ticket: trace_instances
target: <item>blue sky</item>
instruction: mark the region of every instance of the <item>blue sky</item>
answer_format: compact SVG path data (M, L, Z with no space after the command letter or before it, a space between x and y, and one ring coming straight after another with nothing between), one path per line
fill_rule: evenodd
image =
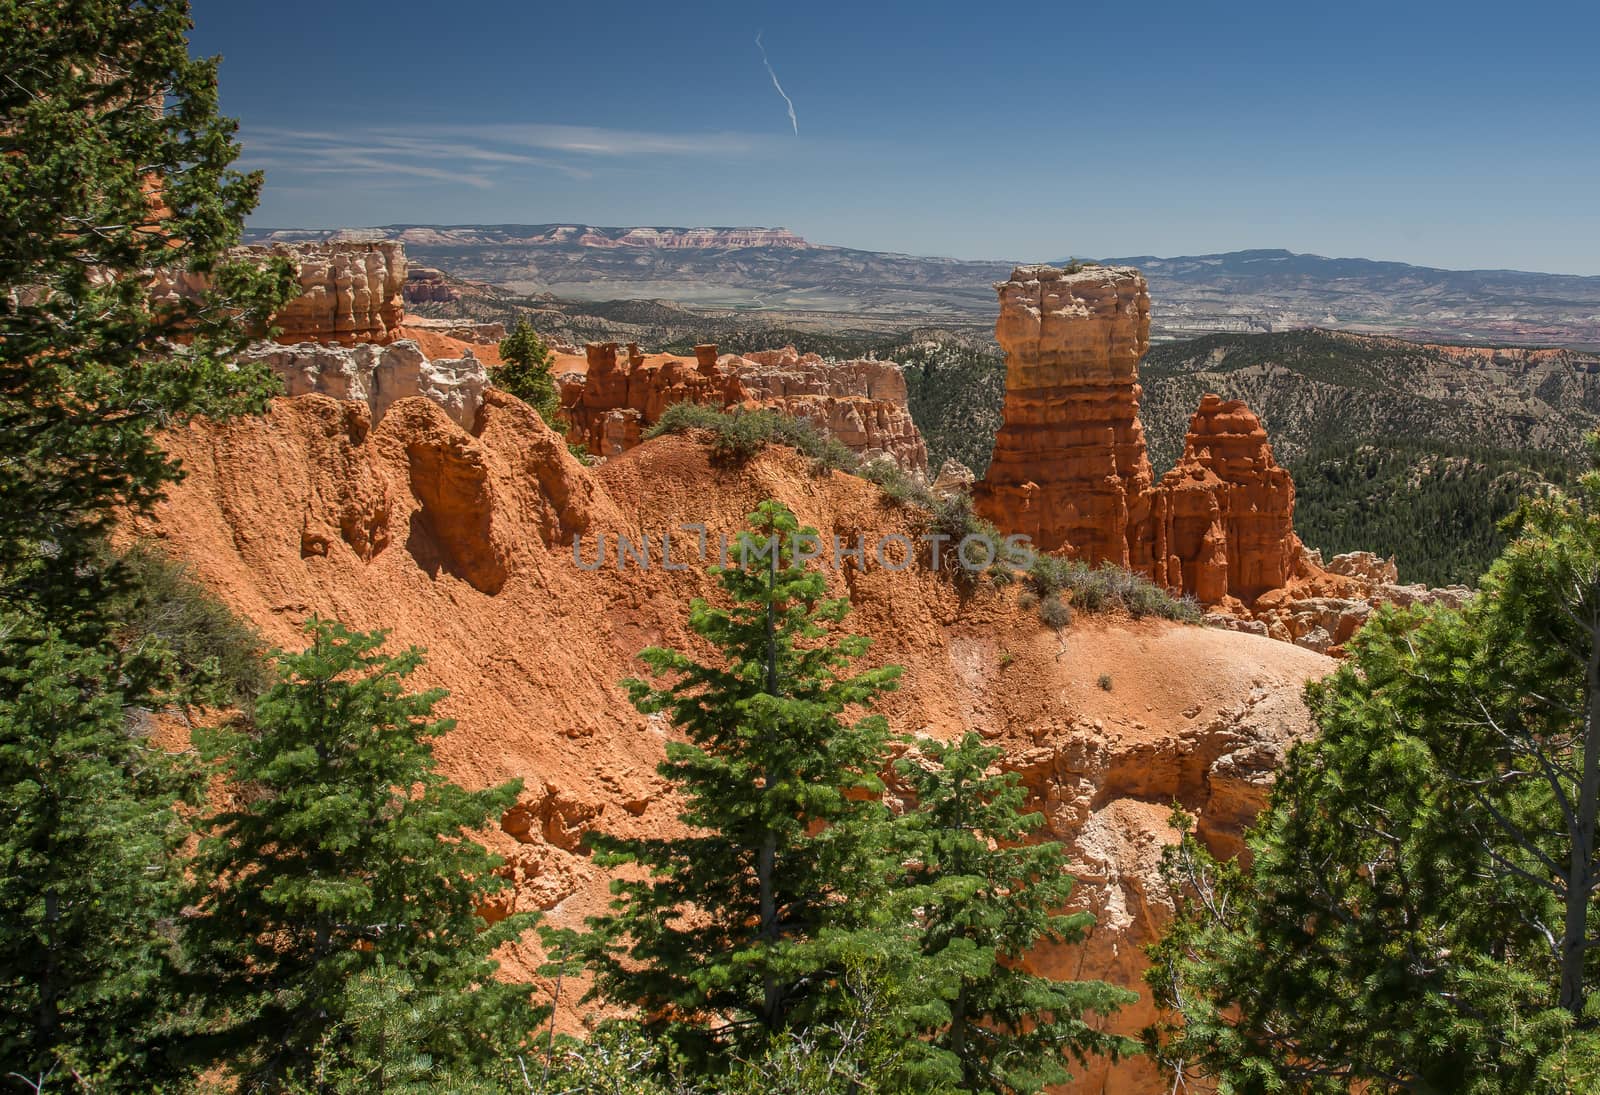
M222 54L222 106L241 121L247 163L268 173L256 226L350 226L395 223L545 223L787 226L817 242L914 253L1002 259L1190 253L1269 247L1461 268L1502 267L1600 275L1600 3L1559 0L1537 5L1424 2L1050 2L1028 5L926 3L515 3L498 0L194 0L196 53ZM795 112L797 133L756 47L757 32Z

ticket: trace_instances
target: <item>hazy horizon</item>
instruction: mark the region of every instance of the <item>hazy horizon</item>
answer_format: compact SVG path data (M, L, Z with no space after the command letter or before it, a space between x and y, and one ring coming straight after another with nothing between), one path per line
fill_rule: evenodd
M1114 261L1196 259L1251 253L1285 253L1293 256L1339 261L1362 261L1397 264L1456 273L1510 273L1589 278L1600 278L1600 274L1575 274L1510 267L1443 267L1364 255L1331 255L1273 247L1241 248L1193 254L1063 255L1029 258L1010 256L962 256L909 252L877 252L873 249L829 240L816 240L785 225L729 224L600 224L572 220L539 222L393 222L386 224L335 224L313 225L285 224L251 224L248 230L256 232L336 232L384 231L399 228L451 229L485 227L526 227L569 226L611 230L642 228L681 231L789 231L813 246L888 254L900 254L914 258L974 263L1020 264L1041 263L1079 259L1094 261Z

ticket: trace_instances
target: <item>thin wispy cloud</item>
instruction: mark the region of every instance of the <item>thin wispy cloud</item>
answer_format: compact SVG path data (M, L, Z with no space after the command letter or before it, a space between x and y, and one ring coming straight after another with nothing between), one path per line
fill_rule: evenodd
M413 179L455 183L486 190L531 171L550 171L585 180L623 158L740 157L753 151L760 139L737 134L669 134L550 124L492 124L454 127L362 128L335 131L265 127L245 132L243 166L317 175L361 175L391 182Z
M798 137L798 123L794 104L782 87L776 74L769 60L762 41L762 32L758 31L755 42L760 52L763 63L771 79L772 84L786 103L788 115L794 134Z
M759 139L737 133L671 134L553 124L496 124L466 127L452 132L485 140L548 151L584 156L612 157L627 156L734 156L747 154L755 149Z

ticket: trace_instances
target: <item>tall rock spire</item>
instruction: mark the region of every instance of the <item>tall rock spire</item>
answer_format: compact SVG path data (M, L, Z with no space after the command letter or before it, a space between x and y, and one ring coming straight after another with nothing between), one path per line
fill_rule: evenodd
M1064 550L1075 557L1141 569L1149 566L1152 473L1138 416L1138 364L1148 346L1149 296L1144 278L1133 268L1093 266L1076 270L1024 265L997 287L1001 311L994 330L1008 362L1003 422L987 475L974 494L980 512L1008 531L1026 533L1040 550Z
M1302 548L1292 529L1294 490L1287 470L1276 464L1260 421L1244 404L1207 394L1191 421L1183 459L1155 484L1139 419L1138 364L1148 347L1149 297L1145 280L1135 268L1022 266L997 287L1000 309L995 330L1007 363L1004 417L987 474L974 493L977 510L1007 532L1026 534L1037 548L1096 564L1109 562L1143 574L1159 584L1212 605L1231 600L1248 603L1269 589L1282 588L1302 565Z

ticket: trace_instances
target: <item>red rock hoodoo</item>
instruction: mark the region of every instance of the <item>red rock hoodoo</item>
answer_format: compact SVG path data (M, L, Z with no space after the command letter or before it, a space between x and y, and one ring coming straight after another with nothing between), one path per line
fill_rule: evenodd
M325 243L277 244L234 248L229 257L264 261L275 258L287 258L294 270L300 291L272 319L271 324L281 330L275 341L286 344L313 343L349 346L370 343L386 344L398 338L405 318L404 301L407 267L403 244L391 241L341 241ZM206 290L210 282L207 275L165 270L152 273L155 300L165 297L192 297Z
M1210 605L1234 601L1249 603L1266 591L1282 588L1308 564L1292 526L1294 490L1288 471L1276 463L1260 420L1242 403L1207 394L1190 423L1184 455L1177 465L1155 485L1139 418L1138 364L1148 346L1149 298L1145 279L1133 268L1092 266L1074 270L1024 265L996 287L1001 305L995 333L1008 359L1004 418L988 473L974 493L979 510L1006 531L1028 535L1040 550L1057 551L1093 563L1110 562L1144 574L1159 584Z
M1283 588L1294 575L1303 553L1293 528L1294 485L1287 470L1275 463L1265 430L1256 415L1243 403L1207 394L1192 418L1182 459L1160 480L1155 499L1155 563L1150 575L1157 583L1192 594L1203 603L1216 604L1230 596L1249 604L1267 590Z
M407 278L406 258L401 243L384 242L275 245L269 253L289 258L296 268L301 294L285 306L272 322L283 330L276 340L288 343L307 341L352 345L365 342L385 343L394 339L404 318L403 293Z
M1046 266L1017 267L1010 281L997 285L1002 309L994 330L1007 359L1004 417L988 472L974 494L979 510L1007 531L1027 534L1041 551L1064 549L1075 556L1144 569L1150 565L1152 474L1137 413L1140 395L1136 368L1148 345L1150 301L1145 280L1132 268L1095 267L1073 273Z
M897 363L872 360L833 362L792 349L755 352L745 357L718 354L716 344L697 344L693 358L641 353L636 344L604 343L588 344L583 362L558 362L564 411L576 437L597 455L615 456L640 443L643 429L658 420L667 407L683 401L726 407L748 404L774 408L807 420L857 453L868 456L882 453L916 475L926 473L927 446L909 413L905 379Z

